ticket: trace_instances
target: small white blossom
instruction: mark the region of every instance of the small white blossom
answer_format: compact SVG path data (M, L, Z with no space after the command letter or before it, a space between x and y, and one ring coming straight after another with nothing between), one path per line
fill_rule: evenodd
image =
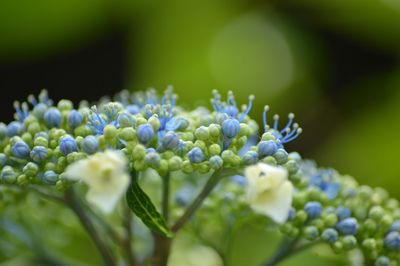
M250 206L255 212L268 216L277 223L283 223L287 221L292 202L293 186L291 182L287 180L288 175L287 170L281 167L277 167L262 163L258 163L257 165L248 166L245 170L245 176L247 180L247 199Z
M110 213L115 207L119 200L125 193L130 182L130 177L126 170L127 162L126 158L120 152L114 151L106 151L101 153L97 153L83 160L78 161L68 166L65 173L67 177L72 180L80 180L87 184L89 189L86 195L87 201L106 213Z

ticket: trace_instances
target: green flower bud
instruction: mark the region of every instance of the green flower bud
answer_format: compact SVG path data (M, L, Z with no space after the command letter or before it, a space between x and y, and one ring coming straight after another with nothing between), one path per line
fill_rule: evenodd
M198 171L203 174L208 173L210 171L210 167L209 162L205 161L207 162L203 162L198 165Z
M134 161L134 167L136 171L142 171L146 169L147 167L145 162L142 158L141 160L138 160Z
M209 127L209 134L213 137L215 138L219 136L221 132L221 128L220 125L216 124L210 124Z
M151 116L148 120L148 123L152 126L155 132L157 132L159 129L161 125L157 115L155 115Z
M141 117L138 117L136 120L136 128L138 128L138 126L145 124L149 123L148 122L145 118Z
M350 250L355 248L357 244L357 240L354 236L350 235L346 235L348 236L344 236L341 242L343 243L343 248L346 250Z
M308 218L308 217L307 213L303 210L298 210L300 211L297 211L294 218L294 222L298 224L304 224Z
M105 125L104 132L104 138L105 136L106 140L110 140L108 141L115 139L115 138L117 135L117 129L112 125L107 125L106 127Z
M385 213L384 209L380 206L373 206L369 211L368 216L374 220L379 222Z
M16 173L12 167L7 165L2 170L0 174L1 180L3 182L7 184L12 184L16 182L18 174Z
M163 159L160 162L159 166L157 170L160 175L161 176L165 176L168 172L168 167L169 165L167 160Z
M317 227L313 226L306 226L304 230L304 237L309 240L312 241L317 239L319 235L319 232Z
M38 123L33 123L31 124L27 127L27 131L31 134L33 135L39 132L40 132L41 128L40 129L40 124Z
M263 134L261 138L262 141L266 141L271 140L275 141L276 139L273 135L272 133L268 132L267 132Z
M295 161L294 160L290 160L283 166L288 170L289 174L295 174L299 169L299 164Z
M126 141L130 141L134 140L136 135L136 131L131 127L125 127L127 128L123 128L119 135L120 138Z
M240 123L240 126L239 137L243 136L247 136L251 135L251 131L250 127L246 124L244 123Z
M42 137L37 137L34 141L34 146L42 146L47 148L48 146L48 140L46 138Z
M200 140L208 140L210 136L209 130L208 128L204 126L201 126L195 130L195 137Z
M204 151L205 150L207 149L207 146L205 142L201 140L196 140L196 142L194 144L195 147L199 147L200 149Z
M368 220L365 220L363 224L363 228L365 229L368 234L374 234L377 229L377 225L375 221L371 219L366 219Z
M189 160L185 160L182 165L182 171L187 174L189 174L193 172L194 170L193 166Z
M270 156L268 156L266 157L261 161L267 164L273 165L277 165L277 161L274 157Z
M247 137L245 136L243 136L238 139L236 144L240 147L243 147L247 142Z
M29 184L30 182L29 178L26 175L22 174L23 175L19 175L17 179L17 181L18 185L23 186L25 186Z
M181 169L183 161L182 160L179 156L175 156L171 157L168 161L168 167L170 171L176 171Z
M323 217L324 223L326 227L334 227L335 225L338 221L337 215L334 213L328 213L330 214L323 215Z
M63 99L58 102L57 107L60 111L68 111L72 109L73 109L73 103L69 100L68 100Z
M76 127L74 130L74 135L76 136L80 136L84 137L90 134L91 134L91 130L85 125L83 125Z
M281 165L287 162L288 158L288 153L283 149L278 149L276 153L272 156L276 159L277 163Z
M371 238L366 238L368 239L363 240L362 244L363 248L364 248L369 251L372 251L376 249L377 245L375 239Z
M217 144L213 144L209 146L209 151L210 155L219 155L221 152L221 146Z
M336 241L332 246L333 251L336 253L341 253L343 250L344 249L343 244L341 241Z
M223 165L223 161L221 157L217 155L212 156L209 160L210 166L210 167L214 169L215 170L220 169Z
M139 144L135 146L132 153L132 156L134 160L139 160L143 159L146 153L146 149L143 145Z
M38 165L32 162L29 162L24 166L22 170L24 174L28 177L32 177L36 176L39 170L39 169Z

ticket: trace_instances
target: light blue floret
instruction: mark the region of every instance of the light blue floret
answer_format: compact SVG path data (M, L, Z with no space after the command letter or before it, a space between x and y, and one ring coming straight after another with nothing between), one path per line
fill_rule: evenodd
M321 203L314 201L310 202L309 202L305 205L304 209L308 215L308 216L310 219L314 219L320 217L320 216L322 212L322 207Z
M141 124L137 129L137 134L138 138L141 143L146 144L151 141L154 135L154 131L153 128L150 124Z
M44 113L44 117L43 117L46 124L49 128L56 127L60 127L62 119L61 113L57 108L53 107L51 107Z
M77 144L74 138L68 135L65 136L60 139L60 152L65 156L69 154L70 153L77 151Z
M48 149L46 147L40 146L35 146L32 150L30 154L32 160L38 163L42 162L47 158L48 154Z
M79 111L75 110L71 110L68 115L68 124L70 128L75 128L79 126L82 122L83 121L83 117L81 113Z
M11 151L14 156L22 159L28 157L30 152L30 148L29 147L24 141L20 140L19 140L12 146Z
M91 135L86 137L81 141L80 146L83 151L88 154L94 154L98 149L98 145L99 145L97 137Z
M189 160L193 163L199 163L205 160L205 156L203 152L199 147L196 147L189 151L188 156Z
M347 235L354 235L357 233L359 226L357 220L354 218L346 218L341 221L336 225L336 229L342 234Z

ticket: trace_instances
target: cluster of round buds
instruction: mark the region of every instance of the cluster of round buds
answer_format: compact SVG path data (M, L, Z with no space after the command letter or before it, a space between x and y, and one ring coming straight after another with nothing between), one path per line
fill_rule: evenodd
M332 169L318 169L313 162L304 161L301 166L301 182L297 183L297 191L294 196L293 206L288 222L282 225L282 231L292 237L303 237L311 241L322 240L330 244L335 252L340 252L358 248L362 250L366 260L375 262L375 265L389 265L400 260L399 252L400 248L400 209L397 200L389 197L387 192L380 188L371 188L367 186L358 186L354 179L348 176L342 176Z
M83 104L75 110L71 101L62 100L55 104L49 99L46 91L42 92L37 99L30 95L27 102L15 103L16 120L6 125L0 123L0 182L5 183L16 183L23 185L34 183L56 184L60 188L65 188L69 183L63 176L65 168L71 163L87 156L106 149L116 149L124 151L131 164L132 170L141 171L153 167L162 177L170 172L180 170L187 174L194 172L206 173L223 168L239 168L262 160L277 164L285 164L290 160L282 145L283 141L277 136L265 133L260 141L257 140L257 124L248 117L255 96L249 96L249 103L238 109L233 93L229 92L226 102L222 101L219 93L215 91L212 101L213 113L204 107L191 111L186 111L176 105L177 96L173 93L172 88L168 88L160 98L153 89L143 92L130 93L126 91L119 93L113 101L104 99L90 108ZM265 152L268 147L272 142L276 144L273 152ZM297 167L292 167L293 173L297 173Z

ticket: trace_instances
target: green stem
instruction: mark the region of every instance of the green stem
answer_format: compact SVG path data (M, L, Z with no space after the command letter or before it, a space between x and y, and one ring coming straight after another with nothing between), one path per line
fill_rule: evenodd
M129 266L134 266L138 264L136 260L135 255L132 248L132 241L133 237L132 226L132 214L131 210L127 207L124 206L124 217L123 223L125 230L125 236L123 240L122 246L126 254L127 260Z
M294 255L297 253L302 251L318 243L319 242L314 242L298 246L297 244L298 244L299 239L297 238L295 239L285 239L280 246L274 256L269 259L268 261L263 264L263 266L273 266Z
M169 238L153 233L153 237L155 245L153 256L153 260L151 265L156 266L167 266L171 248L172 240L173 239Z
M168 223L169 219L169 205L170 187L170 176L168 173L166 176L162 177L162 188L163 186L162 195L162 213L167 223Z
M225 175L221 175L221 171L215 171L210 177L207 181L201 192L199 194L193 201L190 206L186 209L185 213L180 217L172 227L172 231L175 233L179 231L191 217L197 209L201 206L204 201L214 188Z
M94 226L92 222L82 207L80 203L76 197L75 193L71 187L70 189L65 192L65 202L70 208L77 216L80 222L87 232L93 241L104 261L105 265L110 266L115 266L116 264L114 260L110 249L106 245L100 237Z

